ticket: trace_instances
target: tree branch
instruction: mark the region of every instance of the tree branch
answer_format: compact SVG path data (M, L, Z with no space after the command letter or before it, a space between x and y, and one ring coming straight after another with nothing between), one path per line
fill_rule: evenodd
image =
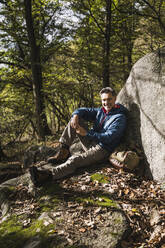
M85 4L83 0L82 3L85 9L86 8L90 13L90 14L97 26L99 28L103 35L105 35L105 33L101 26L98 22L94 15L93 14L91 10L91 6L90 0L88 0L89 6L90 8L88 8Z
M28 68L19 64L14 63L6 61L0 60L0 64L3 64L17 67L22 69L26 69Z

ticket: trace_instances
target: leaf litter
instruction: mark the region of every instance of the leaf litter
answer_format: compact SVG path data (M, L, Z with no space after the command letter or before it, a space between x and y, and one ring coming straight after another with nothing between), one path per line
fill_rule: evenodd
M117 170L109 165L102 168L98 167L97 172L98 176L95 181L93 178L94 172L87 169L85 172L76 174L71 177L57 182L63 190L63 199L56 209L57 210L50 213L52 219L61 220L61 216L65 221L60 221L56 224L56 228L47 233L51 235L57 233L65 238L70 245L77 244L81 234L85 234L88 235L89 230L97 228L98 225L105 225L107 213L113 209L105 205L101 206L95 205L91 206L90 201L86 199L86 202L74 200L74 192L76 196L90 195L90 200L93 196L93 202L100 201L101 203L107 200L103 198L95 195L94 193L98 191L101 196L107 194L120 206L127 217L131 228L131 234L125 240L123 239L121 243L121 248L157 248L155 247L165 248L165 188L160 184L152 180L147 180L130 172L126 172L122 170ZM21 220L24 227L30 225L32 219L40 209L40 206L36 198L32 197L28 192L28 187L20 185L14 193L10 195L10 200L12 201L11 210L11 214L14 213L18 215L26 214L26 220ZM18 199L15 201L12 199ZM44 222L48 225L49 223Z

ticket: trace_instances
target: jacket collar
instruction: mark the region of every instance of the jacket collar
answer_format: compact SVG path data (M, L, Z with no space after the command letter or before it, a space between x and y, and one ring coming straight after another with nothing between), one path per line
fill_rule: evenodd
M104 107L102 107L102 109L105 114L109 114L112 110L117 109L121 108L120 107L120 105L119 104L115 104L113 108L108 112L106 111Z

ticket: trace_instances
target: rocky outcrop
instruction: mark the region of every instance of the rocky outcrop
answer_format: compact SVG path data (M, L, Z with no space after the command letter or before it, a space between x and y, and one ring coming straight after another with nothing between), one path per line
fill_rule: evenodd
M53 147L41 146L34 145L34 146L29 147L24 154L24 158L23 165L24 169L30 168L28 167L40 161L46 161L48 157L54 156L56 154L57 150L57 149Z
M22 164L19 162L0 162L0 183L4 182L12 178L14 178L23 174L24 173L22 168Z
M122 211L113 211L105 214L104 216L106 219L105 223L103 224L98 225L97 228L91 228L91 230L87 232L89 233L83 232L79 232L79 237L78 237L80 245L76 247L82 247L111 248L116 248L120 243L121 238L125 235L125 232L128 228L128 224L126 218L123 214ZM44 212L38 219L39 220L48 225L51 224L57 226L57 221L54 216L55 216L54 212L50 212L48 213ZM32 247L37 248L41 247L42 243L40 238L36 236L33 238L28 240L23 248L30 248ZM56 240L56 246L53 247L62 247L60 248L69 247L74 247L76 246L72 246L74 242L70 239L67 240L63 238L60 242L60 246ZM63 229L58 232L61 236L65 234L65 230ZM70 220L70 215L66 215L66 219ZM67 245L69 242L70 246ZM58 218L59 219L60 215Z
M46 190L42 189L38 192L35 203L31 198L29 194L33 193L31 189L31 182L29 173L28 172L23 175L6 181L0 184L0 224L12 222L13 215L19 216L13 220L15 225L16 221L20 228L17 232L23 232L26 228L26 234L23 241L14 246L16 247L31 248L31 247L38 248L46 244L46 247L51 247L53 242L54 247L71 247L74 242L83 247L96 247L114 248L120 244L121 240L127 236L130 232L130 228L127 216L126 215L120 205L116 202L110 199L110 195L105 198L104 194L98 199L98 192L95 197L92 192L91 196L85 192L81 191L81 199L80 197L80 193L67 190L62 188L54 182L46 186ZM18 204L23 203L25 200L27 205L23 204L24 208L16 213L12 210L14 201ZM18 200L10 195L20 196L21 192L18 192L20 187L24 188L23 196ZM32 213L33 212L37 206L37 214ZM107 208L101 204L105 202L107 204ZM7 241L2 248L7 247ZM90 197L94 204L90 204ZM42 237L44 231L46 237ZM82 204L85 199L86 205ZM73 237L70 237L70 230ZM20 220L22 224L22 227L20 227ZM28 185L28 193L26 191ZM40 215L37 219L37 217L40 212ZM34 215L36 218L34 221ZM81 175L79 177L81 180Z
M128 141L132 140L136 143L140 144L143 149L145 158L145 175L148 177L161 182L165 180L165 111L164 104L165 106L165 47L157 51L149 54L148 54L135 63L131 71L128 79L124 87L119 93L117 100L119 102L126 106L130 111L127 132L126 136Z
M141 244L144 243L144 238L153 244L158 243L160 248L164 240L163 210L164 198L164 183L160 189L160 185L152 181L145 181L131 173L116 170L109 164L99 164L79 171L70 178L56 181L47 181L43 187L36 189L31 181L28 169L24 168L24 174L15 178L6 181L0 184L0 215L1 233L0 248L13 247L34 248L45 247L75 247L104 247L108 248L125 247L130 247L135 242L134 237L140 246L139 237L142 236ZM48 148L36 146L28 149L25 158L25 166L30 166L29 161L38 166L48 163L42 160L44 152L47 157L50 151L51 154L56 151ZM152 233L146 237L146 228L148 234L149 222L149 218ZM72 147L71 152L78 152L78 147L76 145ZM11 171L15 172L14 168L10 167ZM150 209L153 209L150 217ZM137 237L137 225L139 228ZM140 235L144 232L145 235Z

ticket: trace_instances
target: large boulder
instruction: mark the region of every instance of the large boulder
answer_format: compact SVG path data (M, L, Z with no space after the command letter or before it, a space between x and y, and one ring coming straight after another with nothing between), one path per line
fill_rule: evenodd
M125 85L118 95L117 100L119 102L126 106L130 111L128 121L128 127L126 136L128 141L134 140L135 143L139 144L143 148L145 160L145 175L155 180L160 182L165 181L165 106L165 47L164 47L154 52L146 55L136 62L131 71L128 79Z

